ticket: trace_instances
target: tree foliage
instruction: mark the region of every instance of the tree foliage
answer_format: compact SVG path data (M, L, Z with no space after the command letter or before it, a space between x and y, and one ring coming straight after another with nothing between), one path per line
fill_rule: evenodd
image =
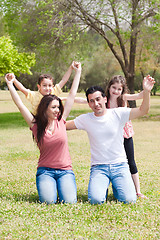
M137 56L136 69L141 72L143 78L146 74L150 73L154 78L155 73L160 70L160 32L153 32L153 31L152 27L148 26L144 28L140 35L139 45L137 47Z
M149 24L152 28L152 31L156 31L159 32L159 27L160 5L158 0L151 1L149 0L124 0L120 1L116 0L80 0L69 0L65 1L61 1L61 4L71 11L79 20L79 22L81 25L89 27L93 29L100 35L104 38L109 48L120 65L123 72L127 80L129 88L132 93L134 92L134 84L135 68L137 44L138 44L140 33L144 26Z
M94 80L98 84L103 84L106 80L110 71L106 71L103 69L107 69L107 64L113 62L108 59L107 51L105 48L105 42L96 32L90 31L83 31L77 26L75 17L69 14L67 9L64 16L64 7L57 1L46 1L32 1L32 5L29 1L25 6L25 1L21 1L22 6L17 8L13 7L14 10L6 12L5 17L7 25L7 30L14 42L18 47L20 49L24 49L27 51L34 51L36 54L36 65L31 69L36 79L38 74L47 72L54 76L55 82L59 82L65 72L73 60L77 60L83 62L83 70L79 89L86 89ZM31 76L21 75L20 78L21 82L27 87L34 89L36 88L36 81ZM71 81L66 84L65 90L70 89ZM96 65L100 67L96 67L96 79L94 70ZM113 73L115 71L111 68ZM99 50L103 48L103 51Z
M77 58L79 54L77 50L74 52L67 50L67 44L73 46L79 38L77 33L77 29L74 24L74 20L75 19L71 20L71 16L67 15L62 19L63 15L60 13L60 9L63 12L64 7L59 8L59 4L58 1L24 1L26 0L18 1L11 1L5 0L5 8L3 4L3 8L5 11L4 17L6 24L6 31L10 36L14 43L20 50L25 49L25 51L31 51L35 52L36 59L36 63L32 70L33 74L36 75L42 73L49 73L53 75L56 81L60 80L60 78L66 69L73 60Z
M156 71L159 71L158 59L159 59L157 47L159 44L160 25L159 0L124 0L120 1L116 0L40 0L33 0L29 1L23 0L4 0L0 7L3 13L7 28L6 30L20 50L25 48L25 51L34 51L36 54L36 60L37 64L32 69L34 74L45 72L51 73L58 82L73 59L76 59L84 63L83 72L82 84L84 88L95 79L97 74L97 85L99 82L102 86L102 81L106 81L110 74L104 74L106 68L108 72L117 72L117 64L119 64L121 71L125 76L131 93L135 91L135 77L136 71L141 69L144 74L148 74L146 65L155 66L150 64L151 60L150 56L152 56L152 63L156 64ZM104 47L104 54L99 50ZM98 49L97 45L103 45ZM103 56L103 60L101 65L101 57ZM99 66L95 72L96 65ZM152 72L153 67L148 71ZM110 69L115 67L114 71ZM100 41L100 37L104 40ZM106 52L106 59L104 56Z
M7 72L12 72L16 75L18 75L21 73L25 73L32 74L31 70L30 69L35 63L35 55L34 53L28 54L30 53L19 53L16 47L12 44L12 40L8 37L3 37L0 37L0 76L4 76Z

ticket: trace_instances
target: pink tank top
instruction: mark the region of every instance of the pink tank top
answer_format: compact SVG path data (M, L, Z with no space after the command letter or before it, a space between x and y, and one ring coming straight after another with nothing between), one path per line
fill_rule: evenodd
M70 157L68 144L68 140L67 136L66 129L65 121L62 119L60 121L56 120L55 121L55 127L54 132L55 133L51 134L47 131L44 136L42 145L39 147L40 153L40 155L38 163L38 168L41 167L45 167L57 169L68 170L72 169L71 157ZM37 133L37 126L35 123L31 129L36 139Z

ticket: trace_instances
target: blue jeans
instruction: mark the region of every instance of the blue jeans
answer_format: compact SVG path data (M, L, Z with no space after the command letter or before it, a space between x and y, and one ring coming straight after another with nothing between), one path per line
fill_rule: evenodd
M135 189L134 184L131 177L131 172L130 174L128 163L120 163L118 164L110 164L98 165L91 167L90 177L88 189L88 199L91 203L92 204L101 204L105 202L107 197L107 190L111 181L112 184L113 194L118 201L126 203L135 202L137 198Z
M67 203L76 203L77 201L77 192L76 185L75 176L72 170L62 170L50 168L43 167L39 167L37 170L36 178L36 182L40 203L46 202L47 204L51 204L56 203L57 199L57 192L59 197L60 202Z

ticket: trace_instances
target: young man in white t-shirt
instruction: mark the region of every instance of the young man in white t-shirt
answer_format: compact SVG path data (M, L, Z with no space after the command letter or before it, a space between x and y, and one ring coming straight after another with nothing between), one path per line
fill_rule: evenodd
M92 113L83 114L73 120L67 122L66 126L68 130L76 129L85 130L89 136L91 155L91 169L88 190L88 200L93 204L100 204L106 201L107 195L107 190L111 181L112 183L113 193L116 199L125 203L136 202L136 193L129 169L124 148L123 139L123 129L126 122L133 119L140 117L148 113L149 109L150 96L150 92L154 85L154 79L148 75L143 82L144 91L142 105L138 108L134 108L134 109L123 107L112 109L107 109L106 106L107 99L102 88L97 86L93 86L87 90L86 95L89 106L93 111Z

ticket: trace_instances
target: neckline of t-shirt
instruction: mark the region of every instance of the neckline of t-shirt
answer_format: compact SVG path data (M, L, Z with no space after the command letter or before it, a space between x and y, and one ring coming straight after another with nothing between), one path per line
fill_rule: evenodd
M98 120L99 118L99 120L105 118L108 112L108 110L109 110L111 109L107 109L106 113L101 116L96 116L94 112L92 112L93 119L94 118Z

